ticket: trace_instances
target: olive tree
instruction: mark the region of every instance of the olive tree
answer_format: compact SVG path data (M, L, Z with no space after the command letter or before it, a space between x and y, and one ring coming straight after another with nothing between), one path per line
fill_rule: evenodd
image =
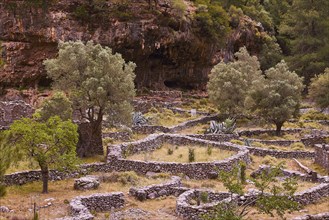
M313 101L315 102L316 106L322 109L323 110L328 107L329 107L329 68L327 68L323 74L316 76L311 80L311 83L309 89L309 98Z
M135 94L134 85L134 79L135 77L134 70L136 66L133 62L126 63L120 54L112 52L112 49L108 47L103 47L90 41L85 44L80 41L75 42L59 42L59 52L57 58L46 60L44 63L49 77L54 80L54 88L63 90L67 92L75 110L79 112L81 118L87 122L84 124L84 132L80 131L79 142L79 148L83 150L78 152L80 156L86 156L94 154L102 154L103 150L101 133L102 127L102 122L105 114L108 114L108 118L112 123L130 124L131 120L130 114L132 110L131 103Z
M283 124L289 119L297 114L299 110L301 98L301 93L304 87L302 81L304 80L294 72L289 71L287 64L283 61L282 61L275 66L265 71L265 77L262 77L254 81L248 93L246 104L247 108L255 114L276 125L276 134L280 135Z
M222 62L218 64L211 70L211 74L209 76L209 81L207 87L210 101L214 103L220 111L222 113L229 114L230 116L234 116L245 112L245 101L247 93L253 81L261 77L260 64L256 56L250 56L246 48L242 47L239 52L235 53L236 60L232 62L228 63Z
M77 163L76 152L76 145L78 140L77 125L73 124L71 120L63 121L57 116L54 116L49 118L45 123L36 118L24 118L15 121L5 133L6 137L6 146L11 149L15 149L15 155L17 159L33 160L38 163L41 171L43 186L42 193L48 193L49 168L56 168L60 170L69 169L74 169Z

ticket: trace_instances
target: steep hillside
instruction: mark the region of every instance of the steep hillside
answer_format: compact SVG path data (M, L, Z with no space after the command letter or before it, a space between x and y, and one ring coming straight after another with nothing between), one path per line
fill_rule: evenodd
M223 12L223 24L212 27L212 32L208 33L209 28L202 16L208 16L201 7L189 1L177 0L167 1L159 0L157 6L148 4L146 0L118 1L101 1L58 0L46 1L42 0L28 1L4 1L0 2L0 36L3 65L0 65L0 86L5 87L27 87L50 86L50 81L46 76L42 63L44 59L56 56L57 50L57 45L59 41L79 40L86 41L90 40L111 47L114 51L122 53L124 58L137 64L136 75L136 84L138 88L144 87L161 89L170 88L197 89L204 89L207 81L207 76L213 66L221 60L230 60L234 52L241 46L246 45L252 54L259 54L268 37L261 24L242 14L238 18ZM228 25L225 27L226 19ZM222 15L218 15L220 20Z

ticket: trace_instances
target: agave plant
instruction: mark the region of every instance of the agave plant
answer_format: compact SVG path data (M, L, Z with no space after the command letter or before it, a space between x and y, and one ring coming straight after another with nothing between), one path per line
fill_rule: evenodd
M223 133L228 134L232 134L234 131L236 127L236 124L235 119L231 119L229 118L224 121L219 123L215 121L214 120L210 121L210 127L206 130L206 134L219 134Z
M133 115L133 126L142 126L147 124L148 122L146 118L145 118L141 112L134 112Z

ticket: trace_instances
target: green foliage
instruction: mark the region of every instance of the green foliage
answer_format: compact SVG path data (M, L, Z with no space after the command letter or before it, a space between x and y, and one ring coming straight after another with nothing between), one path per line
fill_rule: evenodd
M64 121L72 119L72 113L73 113L71 100L69 100L63 92L55 92L51 97L47 99L42 103L41 108L38 112L39 115L40 113L40 120L45 121L46 121L51 117L56 115L58 116Z
M188 161L190 162L194 162L195 160L195 150L192 148L188 148Z
M241 184L246 184L246 167L247 169L246 163L242 162L240 162L240 180Z
M70 100L73 102L74 107L80 109L82 113L82 117L86 118L90 121L101 121L105 113L109 112L109 120L116 121L116 117L125 112L131 113L130 103L135 94L133 80L135 76L133 72L136 65L130 62L126 64L120 54L113 54L111 49L107 47L103 48L100 44L94 45L91 41L84 45L80 40L76 42L61 42L59 45L59 53L57 58L44 61L48 76L54 80L54 87L68 92ZM121 123L126 123L131 121L130 117ZM88 114L84 115L85 109Z
M15 152L15 150L10 147L10 146L6 144L6 135L4 132L0 132L0 198L4 196L6 192L5 187L3 184L1 184L3 177L6 171L10 166L12 164L16 161Z
M213 147L209 145L208 147L207 145L207 154L210 155L212 154L212 151Z
M265 72L266 78L262 77L254 81L250 90L248 98L246 100L246 106L252 111L267 121L275 124L277 128L277 135L280 135L282 124L293 116L296 116L299 110L302 89L304 88L301 78L294 72L290 72L287 65L283 60L274 67Z
M168 155L172 155L174 152L175 151L171 148L168 148L167 153Z
M277 178L282 174L282 164L278 164L278 165L262 172L258 178L253 179L256 188L261 191L256 202L256 206L259 211L273 217L275 213L282 218L286 211L298 210L299 206L298 202L293 201L290 199L297 190L297 180L293 178L285 178L282 184ZM265 194L266 191L270 193L270 195Z
M252 179L255 186L260 192L253 202L248 201L241 204L229 203L223 203L219 205L215 211L205 214L202 218L206 220L220 220L243 219L248 210L249 206L254 202L257 210L273 217L276 215L282 218L287 211L291 211L298 210L299 204L291 199L292 195L297 191L297 181L293 178L286 178L282 181L278 179L282 174L282 164L279 164L266 170L262 171L260 175ZM229 191L231 195L236 194L243 195L243 183L239 179L239 168L235 167L231 172L221 172L220 177L224 185Z
M209 77L209 81L207 85L210 101L214 103L218 108L221 113L225 113L233 116L245 112L245 101L248 92L253 82L257 80L261 77L260 64L255 56L250 56L246 48L242 47L235 55L237 59L233 62L227 63L222 62L218 64L212 69Z
M243 184L241 183L241 179L238 177L240 176L239 172L239 168L240 167L236 166L229 172L221 171L219 173L219 177L220 179L223 183L224 187L228 189L230 193L235 194L242 195L243 193Z
M6 139L6 144L16 151L16 157L21 159L32 160L36 161L39 165L42 171L42 174L47 173L49 168L56 168L60 170L75 169L75 165L77 164L76 151L76 146L78 139L77 126L70 121L63 121L57 116L49 118L46 122L41 122L37 119L24 118L14 121L9 130L5 132L7 136ZM43 192L47 192L48 189L44 187ZM48 180L48 176L42 176Z
M98 44L95 45L90 41L85 44L80 41L74 42L69 42L59 42L59 52L57 58L46 60L44 63L48 75L54 82L53 87L64 91L68 93L68 97L72 101L74 109L79 110L81 118L87 119L91 125L91 132L92 136L90 141L86 141L91 145L101 139L101 128L104 114L108 114L107 123L111 125L130 125L132 109L131 103L135 94L134 85L134 79L135 77L134 70L136 66L133 62L126 63L119 53L112 54L112 48L104 47ZM98 146L88 146L85 148L96 147Z
M325 72L323 74L316 76L313 79L312 77L311 83L309 89L309 98L313 101L315 102L316 106L322 109L329 107L329 68L326 68Z
M328 23L329 15L329 1L325 0L310 1L308 0L294 0L292 5L284 16L279 29L281 36L286 42L291 52L290 56L287 60L289 64L296 72L304 77L307 84L314 75L319 74L324 71L325 68L329 66L329 21Z
M177 15L181 17L183 17L185 12L187 8L187 6L183 0L172 0L172 5L175 10Z
M225 42L225 38L230 31L229 24L229 18L226 12L218 2L213 2L209 0L202 1L197 1L198 8L194 17L196 24L195 29L199 35L206 39L214 41L218 44L221 44Z
M208 192L207 191L204 191L200 192L200 201L203 203L207 203L209 199L208 196L209 198Z

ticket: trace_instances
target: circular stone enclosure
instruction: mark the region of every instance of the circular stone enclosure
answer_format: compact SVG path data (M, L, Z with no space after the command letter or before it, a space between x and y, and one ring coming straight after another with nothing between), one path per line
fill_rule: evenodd
M107 163L114 171L134 171L138 173L145 174L148 172L166 172L175 175L183 174L194 179L200 179L217 178L218 171L223 170L228 171L241 161L248 163L250 162L249 154L249 150L245 147L227 142L217 142L199 139L181 135L171 134L153 134L142 140L115 145L109 145L108 148ZM223 160L204 162L181 163L175 162L149 161L133 160L125 159L129 155L146 152L150 152L160 148L165 143L181 146L194 145L204 146L205 148L210 147L234 152L235 154Z

